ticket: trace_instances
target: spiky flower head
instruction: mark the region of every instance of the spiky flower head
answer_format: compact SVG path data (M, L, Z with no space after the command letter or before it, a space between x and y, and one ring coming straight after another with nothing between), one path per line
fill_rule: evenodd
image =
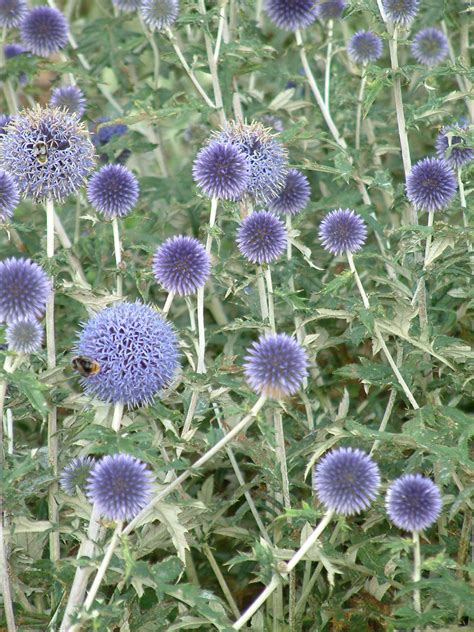
M86 487L86 483L96 462L90 457L86 456L74 457L71 462L64 468L60 476L60 486L65 493L71 496L75 495L77 486L84 494Z
M307 373L308 361L306 352L296 340L286 334L262 335L247 351L248 355L244 359L244 373L250 387L256 392L264 396L274 399L279 399L291 395L299 390Z
M21 23L20 29L21 39L26 48L34 54L40 56L46 57L53 53L57 52L67 44L69 32L68 25L65 17L58 9L42 5L31 9Z
M474 149L467 145L465 136L468 129L468 125L462 122L443 127L440 131L435 142L436 152L439 159L444 160L454 169L458 169L474 159Z
M109 119L105 117L101 117L96 121L98 125L96 131L92 135L92 142L96 145L105 145L115 136L120 136L125 134L128 130L128 126L122 123L115 123L113 122L109 123Z
M14 179L10 174L2 169L0 169L0 222L4 222L13 215L14 210L18 204L20 199L18 188Z
M284 214L295 215L301 212L307 205L309 201L311 192L310 186L307 178L302 173L295 169L290 169L287 174L284 187L277 196L269 202L268 207L271 212Z
M120 10L124 12L132 12L138 10L141 4L141 0L112 0L113 5L116 6Z
M389 21L398 26L409 27L412 22L415 18L419 9L419 0L383 0L383 7Z
M9 323L24 318L40 318L44 313L47 301L51 292L51 282L41 267L30 259L16 258L11 257L0 261L0 320Z
M87 191L88 198L93 207L108 219L112 219L115 217L123 217L130 213L138 200L139 192L139 186L138 181L132 172L122 165L110 164L103 167L91 177L88 184Z
M429 479L419 474L407 474L395 480L389 488L386 497L386 508L390 519L398 528L408 531L421 531L431 526L439 516L442 504L440 491L437 485Z
M315 0L265 0L264 8L272 22L278 27L286 31L295 31L310 26L316 19L317 15L316 4Z
M256 122L249 124L238 121L228 122L218 137L221 142L229 143L241 150L248 160L250 171L250 176L246 191L250 195L258 202L266 202L277 196L284 186L288 168L288 158L286 149L262 123Z
M153 30L163 30L172 26L178 17L179 9L179 4L178 0L142 0L140 6L140 12L143 18L143 21Z
M15 28L20 26L21 22L27 13L28 9L26 0L0 0L0 27Z
M75 115L56 108L43 108L37 106L29 110L24 110L13 118L0 145L0 165L14 177L22 195L31 198L38 203L50 198L60 202L67 196L81 187L94 166L94 149L87 130Z
M417 162L413 167L411 172L408 176L406 182L406 188L407 196L412 205L417 209L428 211L436 211L441 210L447 207L455 196L457 185L455 175L448 163L444 160L428 157Z
M85 323L76 346L77 355L85 356L97 362L100 368L99 372L81 379L87 393L105 402L117 403L121 402L131 407L143 405L153 400L160 390L169 385L178 367L178 342L173 328L157 311L137 301L133 303L124 302L105 308Z
M168 239L158 247L153 259L153 272L157 280L168 292L172 292L182 296L192 294L205 284L209 276L211 267L210 257L201 243L193 237L179 235Z
M6 339L9 349L17 353L24 354L34 353L40 349L43 339L43 328L37 320L32 318L21 318L11 322L7 325L6 334Z
M351 38L348 45L348 54L355 62L364 64L375 61L381 57L383 50L383 46L381 38L373 32L361 30L355 33Z
M324 249L334 255L339 255L348 250L352 253L356 252L361 249L366 240L367 233L364 221L361 216L353 210L339 208L328 213L320 224L319 237Z
M378 465L373 461L369 455L359 449L341 447L331 451L322 458L315 467L313 473L313 486L319 499L326 509L342 515L355 515L368 508L376 496L380 483L380 474Z
M74 113L79 117L81 117L85 110L86 106L86 100L82 91L77 86L71 85L61 86L53 88L49 104L52 108L61 108L65 109L70 113Z
M287 242L287 236L286 229L282 221L272 213L265 211L258 211L245 218L238 229L236 241L239 249L243 256L252 263L262 264L263 263L269 263L275 260L284 252Z
M449 53L448 41L443 32L435 28L427 28L418 32L414 38L411 47L411 53L418 63L431 67L441 62Z
M193 177L198 186L206 196L229 200L236 200L240 198L248 186L250 177L250 166L246 156L238 147L213 139L209 144L202 148L197 155L193 165Z
M26 52L27 52L25 48L21 44L17 43L9 43L4 45L4 54L6 59L10 59Z
M345 8L346 4L345 0L320 0L317 4L317 14L320 19L324 20L335 19L339 18L342 14Z

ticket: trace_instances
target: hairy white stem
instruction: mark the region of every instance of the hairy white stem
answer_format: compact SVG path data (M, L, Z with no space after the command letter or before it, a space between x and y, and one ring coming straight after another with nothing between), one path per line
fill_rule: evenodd
M432 230L427 236L425 247L424 261L423 268L425 269L427 266L429 258L432 239ZM428 220L427 227L431 229L433 228L434 218L434 211L430 210L428 216Z
M122 402L118 402L114 405L113 414L112 424L112 428L115 432L119 431L123 415L124 408L124 404Z
M421 580L421 558L420 545L419 534L416 530L413 533L414 557L413 580L414 584ZM413 594L414 608L417 613L421 613L421 597L419 588L415 588Z
M287 466L285 443L284 431L283 427L281 410L276 410L273 415L274 419L275 434L276 444L277 458L280 465L282 484L283 500L285 509L291 509L291 505L288 473Z
M212 247L212 243L213 239L212 232L216 222L218 202L218 198L211 198L211 206L209 222L209 231L206 240L206 252L210 255Z
M197 370L198 373L206 373L205 362L205 352L206 344L205 333L204 310L204 288L202 285L197 292L197 313L198 335L198 347Z
M330 110L330 85L331 67L333 44L333 37L334 19L329 19L327 25L327 47L326 62L325 73L324 96L324 102L327 109Z
M220 53L220 49L223 37L223 35L226 23L226 18L227 0L224 3L221 7L219 13L219 22L218 29L215 46L213 57L217 65Z
M115 216L112 221L113 234L114 244L114 250L116 266L116 291L117 297L122 298L123 296L123 277L121 272L122 254L122 248L119 230L118 220Z
M276 332L275 317L274 303L273 296L273 288L271 272L269 265L264 266L264 274L266 285L267 292L268 310L268 316L272 332L275 333Z
M8 564L5 546L3 526L4 515L3 504L3 500L0 499L1 504L0 519L0 573L1 591L3 599L3 606L7 627L7 632L16 632L17 628L15 622L10 583L8 571Z
M162 309L162 316L166 318L168 314L174 299L175 294L173 292L169 292L166 299L165 303Z
M259 296L261 316L263 322L269 319L269 309L267 300L267 296L265 283L264 274L262 266L257 266L256 273L257 287Z
M218 110L221 125L225 124L226 120L223 104L222 96L218 74L217 61L214 55L211 41L206 29L204 29L204 37L208 62L209 70L210 70L214 96L215 106ZM198 7L200 12L204 17L206 14L206 8L204 0L199 0Z
M360 150L361 123L362 119L362 109L365 89L367 80L366 69L366 64L364 64L363 67L358 98L357 107L356 121L356 125L355 146L356 150Z

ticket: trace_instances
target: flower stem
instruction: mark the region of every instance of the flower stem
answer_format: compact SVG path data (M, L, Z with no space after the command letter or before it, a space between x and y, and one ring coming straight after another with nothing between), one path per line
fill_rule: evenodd
M4 513L2 500L0 516L0 562L1 590L3 601L4 614L8 632L16 632L17 628L15 622L10 583L8 571L8 563L6 553L3 527Z
M367 78L366 70L367 66L364 62L362 73L359 92L357 105L356 124L355 146L356 150L360 150L361 123L362 117L362 109Z
M212 243L213 239L212 232L216 222L218 202L218 198L211 198L211 206L209 222L209 231L207 235L206 242L206 252L210 255L212 247Z
M240 612L234 599L231 591L228 586L216 560L213 554L211 549L208 544L204 544L202 550L204 554L208 560L211 567L215 575L221 589L234 616L238 617L240 616Z
M264 322L269 319L269 309L267 300L267 296L265 283L264 274L262 266L257 266L256 273L257 287L259 295L261 317Z
M206 344L204 314L204 287L200 287L197 292L197 313L198 335L198 349L197 368L197 372L202 374L206 372L205 363L205 352Z
M273 297L273 286L272 282L271 269L267 264L264 268L264 274L266 285L267 292L268 312L268 316L272 333L276 333L275 316L274 304Z
M165 303L162 309L162 316L166 318L168 314L172 304L175 295L173 292L169 292L166 299Z
M425 247L424 261L423 268L425 269L428 264L432 239L432 229L427 236ZM427 228L433 229L434 217L434 211L429 211Z
M420 547L419 532L415 531L413 533L414 558L413 582L416 583L421 580L421 556ZM419 588L415 588L413 596L414 608L417 613L421 613L421 597Z
M226 121L221 90L219 81L217 65L218 61L215 56L211 41L206 28L203 30L209 69L211 74L211 78L213 87L215 106L218 110L218 114L220 119L220 124L223 125ZM204 0L199 0L198 7L199 12L204 16L206 15L206 8ZM222 21L221 16L218 21Z
M155 40L155 36L153 32L150 32L144 23L140 13L139 14L139 19L142 30L151 47L153 55L153 86L156 91L159 87L159 82L160 60L159 50Z
M469 218L467 212L467 205L464 186L462 178L462 170L460 166L457 170L457 176L459 192L460 204L462 209L463 217L463 224L465 228L470 228L470 223ZM471 241L468 237L467 244L468 252L472 254L473 246ZM471 264L474 263L471 258Z
M330 109L330 85L331 65L332 57L333 41L333 37L334 19L329 19L327 25L327 49L326 60L325 75L324 98L324 102L326 107L329 112Z
M116 267L117 268L116 275L116 284L117 288L116 291L117 297L122 298L123 296L123 279L122 274L120 269L122 262L122 249L120 236L119 229L118 220L115 216L112 221L114 244L114 248Z
M123 415L124 407L124 403L120 402L115 403L113 411L112 428L115 432L119 431Z

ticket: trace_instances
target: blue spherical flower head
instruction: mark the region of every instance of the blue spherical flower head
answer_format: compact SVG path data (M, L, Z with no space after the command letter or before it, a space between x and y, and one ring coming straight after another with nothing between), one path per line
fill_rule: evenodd
M157 311L137 301L133 303L124 302L104 309L86 323L81 333L75 350L78 355L86 356L97 362L100 368L99 372L81 380L87 393L105 402L116 403L120 402L132 408L149 403L162 389L170 384L178 367L178 342L173 328Z
M87 131L74 114L69 114L59 109L42 108L38 106L30 110L25 110L16 115L9 126L0 146L0 165L13 176L22 195L31 198L37 203L50 198L60 202L66 197L81 187L94 166L94 149Z
M245 358L244 369L245 376L250 387L259 394L274 399L280 399L293 394L299 390L307 373L308 361L306 352L296 340L285 334L262 335L257 342L253 343Z
M0 0L0 27L14 28L19 27L28 10L26 0Z
M381 38L371 31L363 31L361 30L354 34L350 40L348 46L348 54L355 62L364 64L375 61L381 57L383 50L383 46Z
M317 6L318 17L323 20L336 19L340 17L345 9L346 3L344 0L320 0Z
M179 4L178 0L142 0L140 6L140 12L143 18L143 21L153 30L163 30L172 26L178 17L179 9Z
M36 263L28 259L9 258L0 262L0 320L10 323L20 319L39 318L43 316L51 290L51 283L43 269Z
M453 171L446 161L433 158L425 158L415 164L406 181L406 188L407 196L412 205L417 209L428 211L436 211L444 209L449 205L455 195L457 186L456 178Z
M313 486L319 499L327 510L331 510L341 515L355 515L368 508L376 496L380 483L380 474L378 465L363 450L343 447L332 450L323 457L316 466L313 472Z
M124 12L132 12L138 10L141 4L141 0L112 0L113 5L117 7L120 10Z
M468 146L464 136L468 129L468 125L461 123L445 126L440 131L437 137L435 145L438 159L444 160L454 169L459 169L464 165L468 163L474 159L474 149ZM463 136L455 134L456 131L464 135Z
M15 181L10 174L2 169L0 169L0 223L4 222L12 216L14 211L20 200L18 188Z
M62 108L70 113L74 113L79 117L81 117L85 110L86 106L86 100L82 91L77 86L71 85L66 86L60 86L53 89L49 103L51 107Z
M25 47L35 55L46 57L53 53L57 52L67 44L69 32L67 21L63 14L57 9L47 6L39 6L30 10L22 21L20 28L21 38Z
M268 207L271 212L292 215L296 215L302 211L307 205L309 201L311 192L310 186L307 178L302 173L295 169L290 169L287 174L285 185L278 195L269 202Z
M25 48L20 44L16 43L9 43L4 45L4 51L5 59L10 59L26 52L27 52Z
M316 0L265 0L264 8L272 22L278 27L286 31L295 31L310 26L317 18Z
M388 20L398 26L407 27L410 25L417 15L419 8L419 0L383 0L383 6Z
M435 28L427 28L420 31L415 35L411 48L412 54L418 63L431 67L441 62L449 53L448 41L443 32Z
M158 247L153 259L153 272L158 282L168 291L182 296L194 293L205 284L209 276L211 267L210 257L201 243L196 238L181 235L170 238Z
M367 233L365 225L361 217L354 210L346 209L337 209L328 213L320 224L319 237L324 249L335 255L340 255L348 250L352 253L356 252L361 249L366 240Z
M238 147L214 139L198 153L193 165L193 178L204 194L209 197L230 200L238 200L248 187L250 175L250 166L246 156Z
M86 483L96 462L91 457L85 456L81 456L72 459L72 460L63 470L60 476L60 486L65 493L71 496L75 495L77 486L84 494L86 490Z
M247 159L250 170L250 178L245 191L258 202L266 202L275 197L283 189L288 169L288 161L287 152L283 145L259 122L254 122L250 125L240 122L230 121L218 136L220 142L228 143L240 149Z
M7 325L6 334L6 339L9 349L17 353L28 354L37 352L41 347L43 339L43 328L37 320L30 318L22 318L11 322Z
M90 202L95 209L101 213L108 219L112 219L116 217L123 217L130 213L138 200L139 192L139 186L138 181L132 172L122 165L110 164L103 167L91 177L87 189L87 195Z
M256 264L269 263L277 259L285 250L287 242L287 235L285 227L282 221L272 213L265 211L258 211L245 218L238 229L236 241L239 249L243 256L251 262Z
M407 474L394 481L387 491L386 500L386 508L390 519L398 528L408 531L421 531L431 526L437 519L441 511L441 495L438 486L429 479L419 474Z

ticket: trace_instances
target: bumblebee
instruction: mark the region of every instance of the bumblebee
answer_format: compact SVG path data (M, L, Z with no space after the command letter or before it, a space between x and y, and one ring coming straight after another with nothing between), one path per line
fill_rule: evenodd
M34 144L33 149L33 154L39 164L43 165L46 164L48 160L48 148L47 144L43 141L39 141Z
M75 356L71 362L73 369L77 371L81 376L86 378L96 374L100 372L100 367L99 363L92 359L84 356Z

